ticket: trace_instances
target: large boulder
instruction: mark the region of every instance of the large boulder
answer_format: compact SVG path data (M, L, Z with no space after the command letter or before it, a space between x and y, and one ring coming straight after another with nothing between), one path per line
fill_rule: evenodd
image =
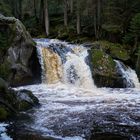
M129 60L130 58L130 52L128 51L128 46L124 46L118 43L114 43L106 41L99 41L95 42L91 45L95 47L98 46L106 53L112 57L113 59L117 59L122 61L125 62ZM125 49L126 47L127 49Z
M6 120L10 117L12 117L18 114L19 111L25 111L29 109L30 109L36 105L40 104L39 103L38 99L33 95L31 91L26 90L22 90L16 91L8 87L6 82L2 79L0 77L0 121Z
M30 84L36 81L40 82L40 72L41 74L40 66L36 53L37 53L36 50L35 44L30 35L26 30L23 24L17 19L13 17L5 17L2 15L0 15L0 62L1 63L0 68L0 76L2 77L10 83L10 85L14 86L18 86L28 84Z
M93 48L89 50L90 58L92 73L94 81L98 88L99 87L110 87L114 88L113 87L117 88L120 87L118 88L124 87L123 79L121 75L119 75L116 65L115 61L112 58L112 57L105 53L102 49L97 46L96 48Z

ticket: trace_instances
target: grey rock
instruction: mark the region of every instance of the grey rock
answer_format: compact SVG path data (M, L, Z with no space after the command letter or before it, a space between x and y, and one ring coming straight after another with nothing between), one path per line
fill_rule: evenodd
M6 66L6 70L8 70L6 77L4 77L9 83L12 86L17 86L31 84L35 82L33 81L37 81L39 82L42 80L38 77L42 77L40 76L34 76L36 75L40 75L41 73L41 68L38 59L36 54L35 56L36 50L36 45L35 43L28 32L26 30L23 24L17 19L13 17L6 17L0 14L0 27L1 35L5 37L6 36L8 46L3 49L6 54L1 52L0 50L0 57L3 67ZM4 75L0 73L1 74L0 76ZM35 70L37 69L38 71ZM1 70L1 66L0 68Z

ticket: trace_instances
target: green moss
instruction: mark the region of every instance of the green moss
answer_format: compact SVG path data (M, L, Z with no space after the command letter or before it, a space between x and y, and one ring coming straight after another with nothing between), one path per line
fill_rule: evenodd
M124 49L127 47L122 45L121 44L108 42L109 41L98 41L100 42L95 42L100 45L100 46L105 52L109 54L114 58L115 58L125 61L129 59L130 59L130 58L128 50Z
M9 46L8 36L8 32L6 31L1 31L0 34L0 50L3 51L1 50L6 50ZM6 28L8 27L4 27ZM7 30L8 29L6 29L6 30Z
M92 49L91 53L92 61L94 68L96 71L101 72L99 73L105 76L112 76L114 74L115 66L116 66L114 61L113 60L110 56L105 54L102 50L96 49Z
M95 66L98 66L99 60L101 60L103 57L104 53L102 51L98 50L93 50L92 52L92 56L93 62Z
M70 31L68 27L67 29L65 26L65 28L61 26L60 26L58 30L58 37L56 38L63 39L67 39L69 36Z
M9 44L10 46L16 36L16 24L11 24L9 25L10 29L9 40Z
M101 26L103 27L102 28L106 31L112 33L120 33L121 31L121 26L117 25L105 24Z
M0 107L0 120L3 121L1 120L6 120L8 116L8 112L7 111L4 107Z
M5 80L7 80L8 76L9 78L9 73L11 72L10 68L9 64L10 65L8 62L4 62L4 63L0 65L0 77L1 77Z
M6 52L7 50L11 45L15 37L15 32L16 34L15 29L16 31L16 25L14 24L8 24L10 25L3 24L2 26L1 24L0 35L0 51Z
M22 101L20 102L19 103L18 110L20 111L24 111L31 108L31 104L30 104L26 101Z

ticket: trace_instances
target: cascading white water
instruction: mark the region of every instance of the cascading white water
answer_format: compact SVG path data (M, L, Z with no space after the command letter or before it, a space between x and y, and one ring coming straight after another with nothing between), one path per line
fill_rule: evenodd
M136 72L129 67L127 67L121 62L117 60L115 60L115 61L117 65L117 69L118 67L119 72L121 75L126 81L126 87L134 87L139 88L140 86L140 85Z
M37 46L39 60L42 67L42 79L43 83L53 84L59 82L63 83L64 84L74 85L81 88L92 89L96 88L96 87L93 81L90 69L86 62L86 58L88 57L88 53L86 48L82 46L78 45L68 44L67 42L63 42L55 39L47 40L49 39L35 39ZM140 87L140 85L136 72L129 67L127 67L121 62L117 60L114 60L116 63L119 74L121 75L124 80L124 84L128 87Z
M86 55L86 51L83 53L85 53L84 55L78 56L74 54L70 53L67 54L67 60L65 64L64 65L64 83L71 84L73 84L77 86L78 87L86 88L91 89L93 88L94 84L92 80L91 73L89 67L85 62L85 59L84 61Z
M38 55L40 62L42 66L42 75L44 76L46 72L46 82L50 84L56 83L57 82L61 82L65 84L73 85L77 87L89 89L93 89L97 87L94 84L91 73L90 68L86 63L86 57L88 57L87 49L82 46L75 45L69 44L65 42L60 42L62 41L52 39L52 40L43 41L41 40L35 40L37 44ZM43 81L44 83L44 78L43 79L42 77Z
M45 75L44 64L42 56L42 51L41 47L37 47L37 53L39 60L39 62L41 66L42 73L41 74L41 79L43 83L45 81L45 77L44 73Z

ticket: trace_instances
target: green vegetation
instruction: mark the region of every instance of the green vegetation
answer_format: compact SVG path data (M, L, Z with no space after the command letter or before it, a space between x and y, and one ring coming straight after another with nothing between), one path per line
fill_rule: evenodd
M3 79L7 80L9 76L11 70L8 68L10 68L9 65L11 65L7 62L5 62L1 64L0 67L0 75Z
M0 11L7 15L11 14L22 21L27 28L33 36L40 36L45 33L51 37L69 39L69 33L76 37L79 33L80 35L88 37L92 37L96 40L108 40L112 42L121 42L124 36L128 34L129 30L128 31L130 23L133 30L135 30L137 25L138 19L138 14L140 10L140 1L136 0L124 0L120 1L114 0L115 1L109 0L100 1L102 0L95 1L91 0L86 1L82 0L42 0L38 1L18 0L11 1L7 0L2 0L1 2ZM5 10L10 12L4 12Z
M8 112L7 111L4 107L0 106L0 121L6 120L8 116Z
M0 11L3 15L12 16L12 10L9 4L4 1L6 0L1 0L0 3Z
M130 44L133 46L133 51L134 53L137 49L138 51L138 48L140 44L139 40L140 38L140 13L137 13L132 19L130 23L130 26L128 34L125 35L124 40L125 43Z
M114 58L119 59L125 61L130 59L129 52L129 50L126 50L127 46L119 44L120 43L114 43L106 41L97 41L99 42L95 42L95 44L98 44L103 50Z
M105 54L102 50L98 49L92 49L91 52L92 61L94 68L97 71L102 75L111 76L114 74L115 67L116 65L112 58L108 55Z

